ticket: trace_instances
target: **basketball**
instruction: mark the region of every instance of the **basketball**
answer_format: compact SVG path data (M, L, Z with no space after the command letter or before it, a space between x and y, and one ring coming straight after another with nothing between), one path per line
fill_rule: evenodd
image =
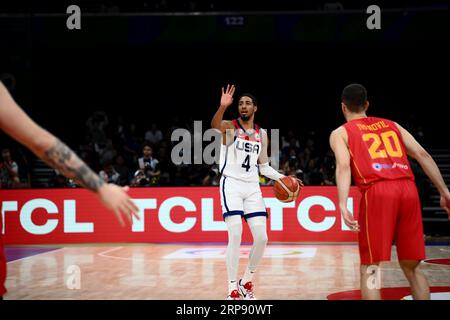
M276 181L273 188L275 196L279 201L284 202L291 202L296 200L300 191L300 185L295 177L287 176L282 178L278 181Z

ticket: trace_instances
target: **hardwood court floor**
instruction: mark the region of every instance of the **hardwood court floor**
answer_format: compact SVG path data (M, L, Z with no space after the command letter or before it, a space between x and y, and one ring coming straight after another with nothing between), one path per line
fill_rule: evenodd
M227 278L225 262L225 245L209 244L137 244L118 246L69 246L8 262L7 286L9 291L4 299L202 299L225 299L227 292ZM254 278L255 294L258 299L326 299L329 294L359 288L359 261L357 245L270 244ZM399 287L408 285L396 261L395 246L392 253L393 262L383 264L383 287ZM422 268L427 276L431 286L450 286L450 266L423 263ZM427 246L427 254L429 258L450 258L450 246ZM239 274L244 272L250 246L242 246ZM81 284L79 289L69 289L77 284ZM76 277L78 270L80 277Z

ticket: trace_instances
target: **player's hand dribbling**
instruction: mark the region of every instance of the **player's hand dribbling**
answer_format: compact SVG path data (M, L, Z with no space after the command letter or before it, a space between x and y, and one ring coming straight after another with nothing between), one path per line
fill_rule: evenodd
M360 229L358 221L355 220L352 213L346 208L340 208L341 213L344 220L344 223L349 227L351 231L355 232L359 232L360 230Z
M447 212L449 220L450 220L450 192L447 191L447 192L441 195L440 200L440 204L441 208L442 208Z
M135 216L139 221L139 217L137 214L139 210L138 208L127 194L129 190L129 186L122 187L112 184L105 184L98 190L98 195L103 204L108 208L113 211L121 225L125 227L124 216L128 224L132 224L132 216Z
M296 177L298 176L293 175L289 175L292 177L296 179L299 184L301 188L304 187L303 181L300 179Z
M223 86L222 89L222 94L221 98L220 103L221 106L226 108L230 106L233 102L233 95L235 91L235 86L233 85L227 85L225 92Z

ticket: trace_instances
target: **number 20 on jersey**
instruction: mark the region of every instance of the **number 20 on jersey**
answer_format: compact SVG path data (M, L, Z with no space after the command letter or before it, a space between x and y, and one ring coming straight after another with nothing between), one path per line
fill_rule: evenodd
M373 159L392 157L402 157L403 153L398 135L395 131L390 130L380 134L372 133L367 133L362 136L364 142L370 142L370 146L368 150L371 157Z

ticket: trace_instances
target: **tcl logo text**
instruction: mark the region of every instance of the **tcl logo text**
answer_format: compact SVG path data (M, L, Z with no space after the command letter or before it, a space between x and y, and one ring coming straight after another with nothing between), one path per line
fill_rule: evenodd
M219 215L214 215L214 211L220 208L217 198L209 197L199 197L197 202L188 197L174 196L163 200L155 198L142 198L133 200L139 208L140 220L133 218L131 232L136 233L145 232L148 219L156 219L161 227L170 233L185 233L198 226L203 232L226 231L226 225ZM58 226L63 227L63 232L68 234L79 233L95 233L95 212L83 212L83 222L78 221L77 200L71 199L55 201L45 198L35 198L24 202L19 208L19 201L9 200L2 202L3 234L8 231L8 216L13 215L19 215L20 226L28 233L34 235L44 235L52 233ZM328 197L320 195L306 196L298 202L283 203L272 197L265 197L264 200L270 216L268 227L271 231L284 231L286 215L296 215L295 220L290 217L289 221L297 221L300 232L302 229L312 232L325 232L336 226L342 231L349 231L341 218L334 201ZM43 223L38 224L33 221L33 214L37 209L46 211ZM354 211L353 198L349 198L347 206L350 211ZM319 220L317 216L317 212L321 212ZM112 214L110 219L114 219Z

